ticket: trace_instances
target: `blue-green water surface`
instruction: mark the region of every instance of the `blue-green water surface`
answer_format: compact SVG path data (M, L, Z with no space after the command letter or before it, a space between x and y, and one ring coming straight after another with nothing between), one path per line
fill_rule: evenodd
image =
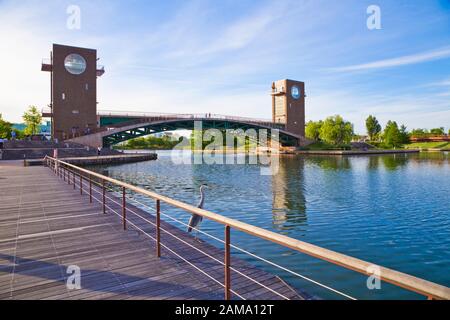
M157 161L92 168L115 178L191 204L197 204L199 197L198 189L201 184L207 184L205 209L267 229L284 235L445 285L450 287L450 155L446 153L403 154L355 157L323 156L281 156L278 173L274 175L261 175L261 165L242 164L238 165L174 164L169 152L161 151ZM359 299L413 299L422 297L382 282L381 290L369 290L366 284L367 278L354 272L233 230L232 242L236 245L297 272ZM298 288L325 299L341 299L339 295L240 253L232 252L237 256L280 276ZM223 239L223 226L213 222L204 220L201 229ZM161 210L187 222L190 214L164 205ZM139 201L154 205L152 200L140 196ZM201 235L200 237L218 246L222 245Z

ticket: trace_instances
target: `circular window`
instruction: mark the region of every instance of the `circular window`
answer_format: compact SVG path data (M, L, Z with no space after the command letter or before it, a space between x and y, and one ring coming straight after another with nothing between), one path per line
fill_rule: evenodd
M66 70L70 73L75 75L79 75L83 73L86 69L86 61L81 55L77 54L70 54L65 58L64 63Z
M299 99L300 97L300 90L297 86L293 86L291 89L291 96L295 99Z

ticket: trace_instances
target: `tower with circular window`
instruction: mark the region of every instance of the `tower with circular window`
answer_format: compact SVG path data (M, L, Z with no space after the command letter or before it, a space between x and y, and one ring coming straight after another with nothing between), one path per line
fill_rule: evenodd
M104 69L97 66L97 51L93 49L81 48L77 47L54 44L51 54L51 58L49 62L43 62L42 70L51 72L51 112L47 114L52 118L52 136L60 140L64 140L84 135L94 131L97 126L97 77L104 73Z
M282 126L284 130L298 135L304 137L305 135L305 86L304 82L287 79L283 80L280 80L273 82L271 96L272 94L272 121Z

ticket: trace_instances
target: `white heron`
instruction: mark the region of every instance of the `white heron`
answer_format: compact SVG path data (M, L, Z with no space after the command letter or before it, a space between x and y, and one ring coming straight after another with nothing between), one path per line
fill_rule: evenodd
M190 232L194 229L198 227L201 222L202 222L203 218L202 216L196 214L192 214L188 224L188 232ZM198 208L202 209L204 204L205 197L204 190L206 186L207 185L201 185L200 187L200 191L201 197L199 202L197 206Z

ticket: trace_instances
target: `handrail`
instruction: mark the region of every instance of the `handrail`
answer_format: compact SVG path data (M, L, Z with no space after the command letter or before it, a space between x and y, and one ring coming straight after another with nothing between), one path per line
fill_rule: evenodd
M211 212L159 194L141 188L68 163L51 157L46 156L45 160L49 160L77 170L94 177L107 181L123 188L131 190L154 199L203 217L219 223L223 225L280 245L303 253L314 257L366 275L376 277L384 281L425 296L429 299L450 300L450 288L404 273L387 268L362 260L295 239L255 226ZM376 268L380 273L375 275L371 271Z
M218 114L208 113L195 113L191 114L187 113L165 113L149 112L127 111L103 110L97 111L97 115L101 116L105 116L120 117L120 116L127 117L146 117L150 118L155 117L161 117L191 119L191 118L216 119L224 119L254 122L275 123L269 119L255 118L239 116L234 116Z

